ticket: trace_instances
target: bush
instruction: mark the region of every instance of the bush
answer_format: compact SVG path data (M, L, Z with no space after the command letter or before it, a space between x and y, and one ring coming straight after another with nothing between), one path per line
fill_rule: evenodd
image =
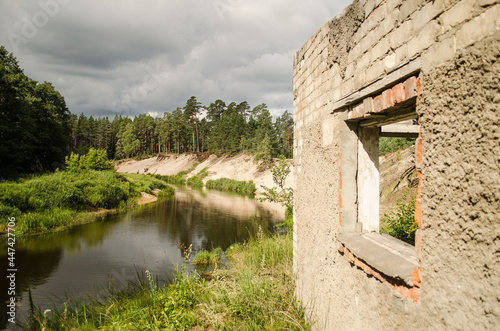
M208 167L206 167L203 169L196 175L187 179L187 185L193 186L194 187L199 188L203 187L203 183L202 179L208 176Z
M16 182L0 182L0 216L4 216L0 222L0 230L7 227L7 217L19 217L18 229L25 233L35 233L48 230L62 226L70 225L74 219L76 212L103 208L107 209L120 208L134 204L136 199L140 197L140 192L151 192L153 188L165 189L165 196L173 196L173 189L167 186L165 182L149 176L127 174L127 176L111 171L82 170L78 172L62 172L30 178Z
M415 144L415 139L413 138L388 137L381 137L379 141L379 154L380 156L400 150L403 150Z
M207 266L212 266L217 265L219 264L221 259L222 251L220 247L218 247L209 252L207 251L202 251L197 254L196 255L193 260L193 264L200 267Z
M66 163L67 171L72 172L79 172L85 170L96 170L100 171L105 170L112 170L113 166L109 160L107 156L107 152L103 149L98 149L90 148L89 152L85 155L80 156L77 154L71 153L70 157L66 157Z
M219 178L221 179L207 181L206 188L224 191L230 191L243 193L254 194L256 190L255 184L251 181L248 182L244 181L236 181L231 179L225 178Z
M382 226L380 230L381 233L385 233L410 244L414 246L415 238L415 233L418 228L415 218L415 198L406 204L404 201L406 200L406 194L397 203L398 206L396 210L385 214L381 221Z
M154 175L155 178L159 180L163 181L170 184L179 185L185 185L186 183L186 179L180 176L175 175L171 176L161 175Z
M293 188L286 188L285 185L286 179L290 172L291 162L287 160L283 155L280 155L278 165L276 165L271 168L271 172L273 177L273 181L278 187L269 188L265 186L261 185L264 190L262 197L258 200L263 201L276 202L287 208L287 213L291 213L293 210Z

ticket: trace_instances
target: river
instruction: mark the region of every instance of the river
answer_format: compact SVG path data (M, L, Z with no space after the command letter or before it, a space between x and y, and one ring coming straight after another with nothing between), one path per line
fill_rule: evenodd
M218 247L224 250L234 243L244 241L256 233L259 227L269 230L283 217L283 210L250 198L228 193L206 190L200 191L183 188L176 190L174 198L139 207L124 213L108 215L101 221L74 227L63 231L41 235L17 238L15 246L16 278L16 318L18 322L25 319L29 309L28 290L31 290L33 303L43 311L56 307L60 308L67 301L70 305L73 299L106 294L109 283L124 287L128 282L137 280L137 271L142 272L146 270L161 280L173 274L183 260L181 247L193 247L193 253ZM14 325L7 322L8 280L5 276L0 279L2 305L0 309L1 316L0 328L16 329ZM4 237L0 242L3 270L7 269L7 246Z

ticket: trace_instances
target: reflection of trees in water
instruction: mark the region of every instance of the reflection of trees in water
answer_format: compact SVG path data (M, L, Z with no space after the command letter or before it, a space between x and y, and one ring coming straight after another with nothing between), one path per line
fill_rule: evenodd
M32 252L33 251L40 252L64 249L68 254L81 253L83 246L89 248L102 245L106 237L110 234L113 229L113 225L119 220L115 215L110 215L110 219L106 221L100 221L74 227L63 231L34 236L20 237L16 239L16 250L21 249Z
M106 216L105 220L72 228L64 231L36 236L16 238L16 266L19 270L16 274L16 295L18 299L31 288L45 283L57 269L65 254L77 254L90 248L102 245L118 223L128 223L133 230L132 234L140 237L145 228L151 230L150 224L155 223L161 241L176 244L182 243L187 249L192 243L194 252L204 249L209 250L216 247L227 249L231 244L246 240L257 232L259 225L264 229L271 229L274 219L273 214L259 206L257 202L250 198L210 191L202 192L181 189L174 199L161 201L155 204L146 205L127 213ZM6 307L3 303L8 300L8 280L2 271L0 285L3 292L0 296L2 303L0 310L0 329L5 327L7 322ZM2 260L7 264L7 247L5 241L0 241Z
M271 230L273 225L273 215L258 205L256 201L247 197L237 196L228 194L196 191L183 190L173 199L151 206L151 219L157 221L159 234L184 245L187 249L192 243L194 251L207 250L217 247L227 249L231 244L246 240L257 232L259 225L264 230ZM242 205L245 210L241 210Z
M90 248L95 246L102 245L105 239L110 234L113 225L117 221L104 222L100 221L57 232L44 234L35 236L17 237L15 247L16 278L16 299L19 303L23 293L27 293L29 289L45 283L57 269L65 251L70 255L81 252L84 247ZM7 326L6 304L2 304L11 298L7 291L9 284L6 275L1 277L0 284L2 290L0 297L2 303L0 310L0 328L3 329ZM3 239L0 244L1 261L5 261L4 265L7 266L7 243Z
M22 294L27 292L29 288L43 284L57 268L62 258L63 254L62 249L50 250L45 250L41 252L37 252L32 250L18 249L16 246L15 259L16 267L17 271L15 280L16 284L16 302L20 301ZM1 303L0 308L0 328L3 329L7 326L7 307L5 303L11 298L8 294L9 282L6 269L4 268L6 275L0 277L0 287L2 290L0 296ZM2 253L7 251L2 242L1 249ZM2 255L1 261L7 261L7 255ZM3 264L7 267L7 263Z

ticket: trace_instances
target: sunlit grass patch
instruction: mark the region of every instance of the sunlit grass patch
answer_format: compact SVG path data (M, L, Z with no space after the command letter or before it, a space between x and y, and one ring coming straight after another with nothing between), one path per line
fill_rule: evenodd
M0 182L0 231L5 231L8 217L16 217L17 223L17 230L22 234L30 234L48 231L81 222L81 212L94 211L101 209L121 209L134 205L142 192L151 193L153 188L158 188L163 190L167 196L173 195L173 189L167 186L165 182L148 176L138 175L125 175L110 171L101 171L88 170L75 173L61 172L23 179L16 182Z
M227 251L226 256L230 256L231 265L224 269L218 269L212 272L211 282L204 280L182 267L171 284L161 286L147 273L136 285L114 292L105 300L99 300L58 311L52 312L46 317L39 311L31 322L30 329L65 330L71 329L84 330L154 330L158 329L177 330L309 330L309 325L305 319L304 311L296 301L294 295L294 283L292 273L292 235L279 235L267 236L261 231L257 237L244 244L235 244Z
M211 180L207 181L205 186L209 189L213 189L223 191L228 191L244 193L254 194L256 190L255 184L251 181L248 182L244 181L238 181L226 178L219 178L221 179Z
M196 266L204 267L205 266L212 266L219 265L220 263L222 253L222 249L219 247L209 251L202 251L196 254L193 260L193 264Z

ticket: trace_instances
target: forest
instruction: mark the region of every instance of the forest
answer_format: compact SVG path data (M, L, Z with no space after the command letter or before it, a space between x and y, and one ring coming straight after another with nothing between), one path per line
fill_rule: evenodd
M161 153L181 153L192 152L196 153L233 154L244 152L255 155L256 159L264 159L283 155L288 158L293 155L293 116L287 111L274 120L265 103L252 108L246 101L238 102L228 102L218 99L208 105L202 105L195 96L190 97L184 106L166 112L160 117L154 117L143 113L133 118L116 114L112 121L107 117L97 117L73 114L68 108L62 95L48 82L39 83L25 75L16 58L0 45L0 178L5 179L28 173L37 173L64 168L64 158L72 153L84 155L92 148L104 149L110 159L120 159L133 157L140 158Z

